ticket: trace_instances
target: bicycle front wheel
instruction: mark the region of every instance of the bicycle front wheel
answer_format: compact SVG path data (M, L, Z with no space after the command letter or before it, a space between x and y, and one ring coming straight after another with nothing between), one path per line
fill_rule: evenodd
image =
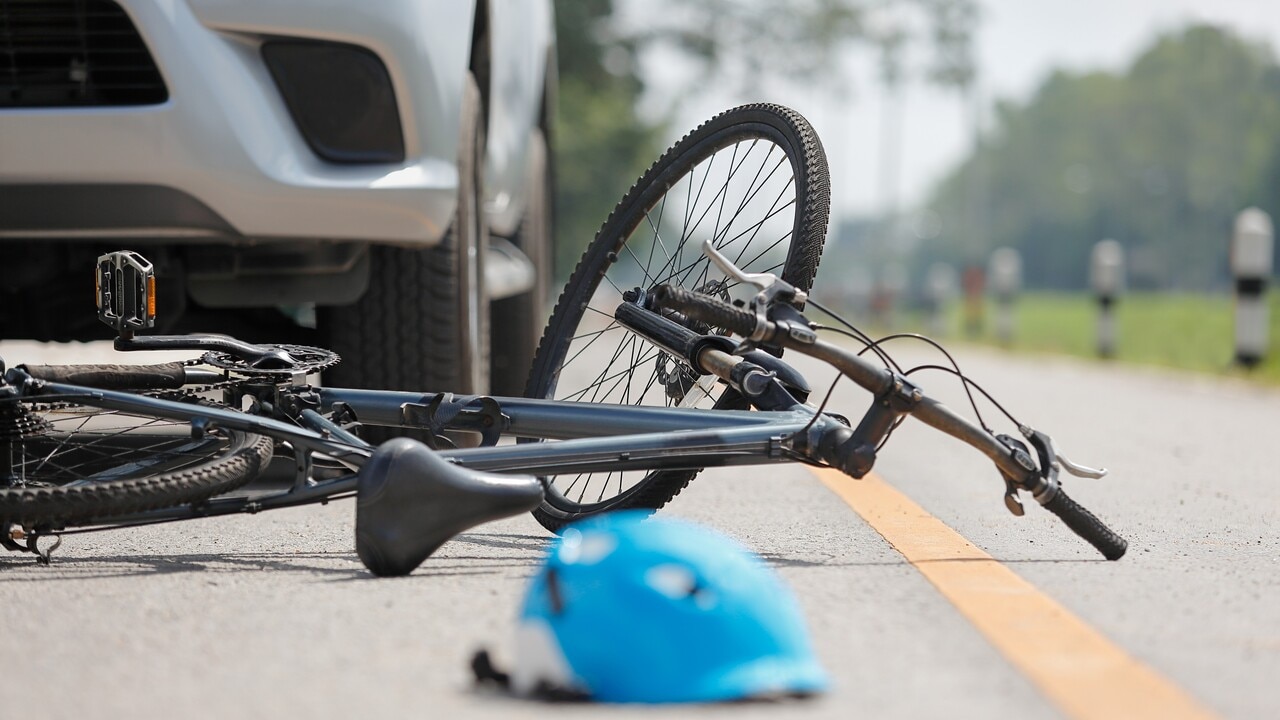
M15 400L0 404L0 529L14 523L29 531L47 531L91 523L114 516L197 502L231 490L252 481L269 462L274 444L269 437L218 427L193 435L191 424L146 415L115 411L84 404L38 404Z
M829 215L829 176L822 145L806 119L781 105L744 105L714 117L676 143L637 181L607 219L576 268L559 299L537 351L526 391L527 397L633 405L735 408L745 405L733 390L715 384L713 376L700 376L682 359L669 355L615 322L613 313L627 290L669 284L728 300L748 298L753 290L725 277L700 251L705 238L747 272L773 272L800 289L810 289L819 262ZM628 508L657 510L680 492L699 470L618 471L553 477L536 518L552 532L577 519L606 511ZM697 332L719 331L702 327Z

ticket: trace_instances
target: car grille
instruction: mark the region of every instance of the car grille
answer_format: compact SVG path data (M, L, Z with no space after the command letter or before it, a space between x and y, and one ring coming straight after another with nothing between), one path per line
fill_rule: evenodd
M163 80L148 50L125 11L117 4L108 0L0 0L0 107L51 107L144 105L164 102L169 97Z

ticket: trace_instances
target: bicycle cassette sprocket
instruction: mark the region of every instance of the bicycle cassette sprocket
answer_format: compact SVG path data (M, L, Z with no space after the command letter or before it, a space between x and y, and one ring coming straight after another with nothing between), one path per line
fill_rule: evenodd
M225 352L211 351L204 354L201 359L205 364L224 369L240 375L271 378L286 378L299 374L309 374L323 371L338 364L342 360L338 354L328 349L308 346L285 344L270 344L263 347L279 350L287 354L289 361L282 367L258 367L243 359Z

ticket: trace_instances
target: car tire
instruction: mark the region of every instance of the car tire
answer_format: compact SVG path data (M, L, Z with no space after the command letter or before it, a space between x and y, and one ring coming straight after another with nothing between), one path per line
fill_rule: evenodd
M534 354L549 314L548 299L552 277L553 197L548 142L542 129L535 129L531 140L526 211L513 242L531 260L535 273L534 286L525 292L493 302L491 344L491 386L493 394L513 397L522 395L532 366Z
M451 226L439 246L423 249L377 246L370 247L370 279L368 291L354 304L319 308L318 324L328 346L342 355L342 363L326 374L325 381L330 386L470 394L487 393L488 378L489 304L483 289L483 263L488 243L488 226L482 210L485 131L480 92L474 77L468 74L463 96L458 164L458 200Z

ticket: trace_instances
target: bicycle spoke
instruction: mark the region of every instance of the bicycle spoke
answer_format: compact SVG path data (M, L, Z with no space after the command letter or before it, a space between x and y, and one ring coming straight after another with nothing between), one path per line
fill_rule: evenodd
M726 244L731 244L734 240L742 238L748 233L753 231L758 231L760 227L772 217L794 205L794 199L792 201L774 210L772 214L766 217L746 228ZM701 257L681 269L676 274L683 274L682 282L687 281L687 277L693 268L703 263L710 263L707 259ZM773 244L775 246L784 240L789 239L791 235L791 231L787 231L789 232ZM749 263L739 267L750 267Z
M597 391L589 402L597 402L600 387L605 383L625 376L645 361L656 358L660 351L655 350L653 354L633 365L622 369L613 374L608 374L613 365L624 349L624 345L620 345L613 358L605 367L601 374L586 387L560 399L567 400L580 400L585 393L595 388ZM638 339L632 334L625 343L627 348Z
M614 330L623 329L621 325L614 324L604 329L573 336L570 340L572 341L600 336L605 333Z
M674 254L673 254L671 262L678 262L683 256L685 248L693 233L706 215L710 208L704 210L702 215L697 222L691 228L690 223L691 213L696 210L696 200L691 208L688 202L693 193L686 194L686 211L680 237ZM747 158L757 145L758 140L753 140L739 165L730 169L730 179L740 166L745 163ZM715 197L727 190L728 184L727 181ZM697 168L695 167L688 177L692 178L693 175L696 174ZM709 169L703 176L703 184L709 173ZM701 198L701 186L696 197ZM711 161L714 161L715 155L711 155ZM662 270L666 270L665 266ZM715 199L713 196L713 203Z
M591 384L579 392L563 398L569 400L578 400L589 389L596 388L598 393L599 386L608 379L607 375L611 366L627 347L631 343L635 341L635 335L629 335L614 351L613 357L604 365L604 368ZM591 401L594 401L595 394Z
M604 334L612 330L623 329L622 326L614 322L608 327L594 334L597 336L588 342L573 355L573 357L565 361L563 365L567 366L584 352Z
M730 172L720 190L711 199L707 207L702 213L692 227L689 227L686 222L686 228L682 233L682 243L692 238L694 233L711 210L715 205L715 201L723 196L726 197L728 192L731 181L738 168L732 166ZM751 149L754 149L756 143L754 141L748 152L749 155ZM773 153L771 149L765 160ZM716 155L712 155L711 160L713 162ZM706 172L710 173L709 165ZM744 154L744 163L747 156ZM745 201L739 207L740 210ZM699 198L701 193L701 187L699 193ZM757 179L758 177L759 171L757 171ZM737 146L735 144L735 151Z
M778 209L777 203L786 192L789 187L784 187L780 192L778 197L774 202L769 211L764 217L729 240L722 242L712 242L718 249L722 249L733 242L751 232L751 236L744 245L744 248L749 245L752 240L754 240L760 229L766 222L781 212L794 204L794 199L786 205ZM750 194L752 195L744 201L744 207L747 200L755 197L763 186L762 185ZM730 221L729 226L732 227L734 221L741 215L740 210ZM681 279L682 283L688 279L687 274ZM702 262L708 262L704 258ZM693 266L696 266L697 262L696 260ZM779 167L775 166L774 171ZM726 228L726 235L728 231Z
M608 398L611 394L624 380L628 380L639 366L650 361L656 361L661 352L655 349L652 354L642 358L637 362L621 371L612 377L617 378L609 390L605 392L604 397ZM649 388L644 391L647 393Z
M15 443L14 470L20 481L34 487L59 486L68 488L180 471L206 462L227 447L227 438L216 433L193 439L188 422L96 408L70 406L36 411L49 425L48 430Z
M84 429L92 417L87 415L72 434L68 434L64 440L47 455L42 463L38 465L35 471L40 472L47 461L56 453L65 448L66 444L73 438L88 433ZM86 449L97 443L105 442L106 438L120 435L127 431L124 426L108 426L107 430L114 431L109 434L96 433L92 434L99 439L83 445L74 446L80 450ZM172 422L155 418L151 418L137 427L149 427L161 422ZM114 415L116 413L108 413Z
M603 391L603 398L599 398L594 393L591 402L599 402L603 399L607 399L618 386L621 383L625 380L629 380L631 374L637 366L634 362L631 364L627 366L607 379L614 379L613 383L608 389ZM637 344L641 342L637 336L631 335L628 339L626 347L632 353L631 358L634 361L634 349ZM597 392L604 387L604 381L597 386ZM613 367L613 362L611 362L607 368ZM615 361L622 355L615 356Z

